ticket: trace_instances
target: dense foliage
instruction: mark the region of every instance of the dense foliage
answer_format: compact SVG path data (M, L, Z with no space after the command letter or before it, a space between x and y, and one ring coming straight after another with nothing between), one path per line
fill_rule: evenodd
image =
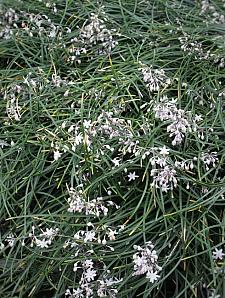
M224 268L225 207L224 148L225 134L225 72L225 1L119 0L102 1L48 0L3 0L0 10L0 109L1 113L0 146L0 296L5 298L44 297L121 297L188 298L207 297L225 297Z

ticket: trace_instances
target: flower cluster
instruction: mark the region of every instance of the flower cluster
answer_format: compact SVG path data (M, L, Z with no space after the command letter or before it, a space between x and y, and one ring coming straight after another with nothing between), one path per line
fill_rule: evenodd
M16 242L16 237L11 231L1 243L0 241L0 251L7 247L13 247Z
M36 227L32 226L32 232L28 234L31 240L31 246L32 248L34 244L38 247L43 248L47 248L51 245L53 240L54 240L57 235L59 231L59 229L58 228L52 229L54 228L46 228L46 230L45 231L41 229L41 233L37 236L35 234L35 228Z
M62 32L61 32L59 27L55 25L52 21L47 15L41 14L28 13L24 13L24 16L26 21L23 21L22 26L23 31L25 31L31 38L35 35L42 36L46 36L50 38L55 38L58 33L59 36L57 37L61 38Z
M9 87L4 93L3 99L6 101L6 112L8 116L9 120L11 120L20 121L21 117L21 108L19 105L19 100L26 98L26 95L24 91L24 87L18 84L14 84L10 86Z
M52 243L57 239L60 243L63 238L67 239L64 243L64 247L68 252L71 250L71 256L75 261L73 267L75 288L68 288L65 293L65 297L105 297L109 295L111 297L116 297L118 292L117 285L123 280L115 278L115 274L112 276L106 265L102 259L102 256L98 254L99 259L95 260L97 254L94 250L95 247L101 245L101 251L104 256L109 251L114 251L113 247L107 245L107 241L114 241L118 233L124 229L123 225L115 228L99 223L86 222L90 215L99 216L106 216L108 213L108 207L116 206L116 208L120 208L117 205L110 201L103 202L103 199L99 197L98 199L90 201L86 205L84 201L79 199L80 205L76 210L86 216L84 224L82 216L79 223L82 226L86 225L86 228L78 230L74 235L73 239L68 235L64 234L62 230L59 235L59 228L47 228L45 229L32 226L31 231L27 236L17 239L16 236L11 233L0 243L0 250L5 252L5 248L15 246L15 242L19 240L22 246L29 244L31 248L35 246L41 250L49 248ZM77 192L76 195L74 189L70 189L70 195L73 197L77 197ZM95 246L92 245L95 241ZM81 259L85 256L85 259Z
M108 207L111 206L115 206L117 210L120 207L111 201L104 201L103 197L97 197L96 199L88 200L85 199L83 192L81 189L77 190L72 188L68 191L70 196L68 200L69 207L68 210L70 212L77 212L82 213L80 212L85 212L86 215L93 215L97 217L101 215L107 216L108 212Z
M197 60L205 60L209 61L214 64L218 65L221 68L223 68L225 64L225 60L223 54L217 53L219 52L212 51L212 48L210 48L206 49L201 41L193 39L190 35L182 30L183 36L179 37L178 39L180 43L181 47L181 50L185 52L188 56L193 55L193 57Z
M94 57L91 55L106 54L111 53L112 49L119 43L113 37L118 34L115 29L111 29L111 30L107 28L106 23L108 21L102 6L101 11L101 15L103 15L103 18L100 18L99 13L91 13L90 17L83 25L80 30L78 37L71 39L71 45L69 48L69 54L68 60L73 62L74 61L80 64L81 62L81 54L86 54L87 52L92 59Z
M8 9L8 10L4 12L0 10L0 16L1 14L0 21L0 38L6 39L10 39L13 34L13 29L19 28L18 27L17 23L19 19L19 17L15 10L11 8Z
M150 92L157 91L158 91L165 88L171 84L171 80L170 78L166 76L165 71L162 69L154 69L153 66L150 66L150 67L144 64L140 63L141 67L138 69L142 71L144 82L145 82L147 87L149 88Z
M122 118L115 117L115 115L113 115L113 112L109 112L103 111L99 116L97 122L98 120L99 125L98 130L103 135L105 135L109 137L109 139L115 138L119 138L119 142L120 142L124 144L132 139L133 135L133 133L131 127L131 122Z
M20 238L16 237L13 233L10 233L0 244L0 250L2 250L6 247L11 247L15 246L16 243L20 243L23 247L24 246L29 242L31 247L35 245L41 249L45 248L49 248L55 238L58 234L59 230L58 228L46 228L45 230L41 229L41 232L37 235L35 232L35 226L32 226L32 231L30 232L28 236L18 237Z
M92 244L99 245L104 245L101 249L105 255L107 251L114 251L114 247L107 245L109 241L114 241L116 238L116 234L123 230L124 226L112 227L97 222L93 223L89 221L83 229L79 229L74 235L73 240L69 239L64 242L64 250L68 247L73 248L73 257L77 258L77 260L74 264L73 270L75 273L75 281L78 286L79 287L66 289L65 297L105 297L106 295L110 295L110 297L116 297L117 291L116 286L121 280L110 276L110 271L106 269L107 267L105 263L101 260L95 261L92 259L97 255ZM104 201L102 197L98 197L92 200L85 199L84 191L82 190L83 184L77 186L77 189L71 188L69 191L70 197L68 201L70 207L67 211L72 212L78 212L83 214L88 220L90 216L98 217L108 216L109 208L114 206L118 209L120 207L111 201ZM80 256L86 256L85 260L80 260Z
M137 252L133 255L134 271L133 276L140 275L146 274L146 278L152 283L153 283L158 280L160 276L157 274L163 269L158 265L157 260L158 262L158 256L155 250L154 251L154 246L151 241L147 242L146 243L144 248L143 248L134 244L134 248Z
M84 261L79 261L74 264L73 271L76 273L80 273L81 276L79 280L79 286L75 289L66 289L65 296L69 298L80 298L87 297L85 298L98 297L105 297L109 295L109 297L115 298L117 293L116 285L122 281L122 279L118 279L110 276L110 271L106 270L106 266L102 261L100 266L96 266L94 261L91 259L87 259ZM98 275L100 278L96 279Z
M205 16L207 18L207 22L211 23L222 24L220 23L224 24L225 22L225 18L224 14L221 14L216 7L211 1L206 0L202 0L201 3L201 7L200 14L201 16ZM224 6L225 4L223 0L222 1Z
M152 153L152 157L150 157L150 161L153 168L151 171L151 175L153 178L152 186L158 188L160 188L163 192L167 192L168 190L172 190L177 187L177 183L176 172L175 168L171 164L168 157L169 157L169 153L170 149L169 149L164 146L163 148L156 148L158 147L151 148L150 152Z
M97 224L95 225L90 222L86 224L86 230L81 229L76 232L72 240L70 239L65 241L63 246L65 250L68 247L74 248L76 252L74 256L78 256L81 251L90 244L93 243L103 244L105 249L109 249L110 251L114 251L114 249L112 246L108 245L108 241L112 241L116 240L116 236L122 229L122 227L118 227L117 231L115 228L103 225L102 226Z
M189 55L194 55L195 59L206 60L208 60L211 56L210 50L209 49L206 53L204 50L202 43L199 41L193 40L187 33L183 32L184 36L178 38L179 40L181 45L181 49Z
M192 175L195 175L195 169L197 161L201 162L205 165L207 172L210 167L215 167L218 162L217 152L210 153L206 152L202 152L199 157L195 156L192 158L179 160L177 155L175 162L170 155L170 149L164 145L163 147L159 147L143 148L139 147L135 152L135 156L140 156L141 162L146 159L149 160L152 167L150 174L153 180L151 186L160 189L164 192L176 188L180 179L179 176L179 172L185 172ZM186 188L189 189L190 187L188 179L187 181ZM131 177L135 176L135 172L128 175Z
M173 167L167 166L165 166L165 167L157 169L152 169L151 172L151 176L153 177L153 181L152 186L162 189L163 192L167 192L169 189L172 190L177 187L177 184L176 171Z
M215 167L216 167L216 163L218 162L217 152L205 153L203 152L201 155L201 159L205 165L207 171L209 170L210 166Z
M169 123L167 127L167 131L169 134L169 136L173 138L172 145L174 146L180 144L183 140L186 134L193 131L197 131L198 125L197 127L197 122L201 121L202 117L199 115L194 115L190 112L185 111L182 109L177 108L177 99L169 100L167 96L163 96L158 103L154 103L153 110L155 114L156 119L159 119L164 122Z
M36 95L44 91L44 87L53 89L57 90L60 87L66 87L70 86L74 83L53 73L51 77L46 77L43 70L40 67L38 70L38 74L29 73L21 80L17 82L13 82L6 87L0 90L3 94L3 98L6 103L6 110L7 118L6 123L9 121L20 121L23 111L28 103L29 101L29 96Z
M117 296L118 290L116 289L116 285L122 281L122 279L118 279L115 277L110 277L109 275L110 271L108 270L107 269L107 274L103 275L102 278L97 280L98 284L98 286L97 295L100 297L107 297L116 298Z
M55 13L56 15L57 12L56 3L51 0L37 0L40 2L45 4L46 8L51 8L54 14Z
M93 291L91 288L91 280L92 282L95 278L97 274L97 269L96 271L93 267L94 263L92 260L93 259L86 259L86 260L82 262L78 262L74 263L73 271L76 272L80 269L82 269L82 274L79 282L79 286L80 286L76 291L80 294L85 291L86 297L89 297L93 295ZM79 265L80 263L80 267Z
M180 161L175 161L175 167L178 169L180 169L184 171L188 171L193 170L194 166L194 161L198 160L197 159L195 156L193 159Z
M99 43L100 41L101 47L100 52L105 53L110 53L112 49L116 46L117 42L113 39L113 37L112 33L117 31L114 30L110 31L110 30L106 28L106 23L107 19L105 16L103 19L99 19L99 15L92 13L89 20L87 24L83 24L85 25L81 28L80 37L82 43L89 47L90 47Z
M63 122L61 128L57 130L56 134L63 130L63 131L64 137L68 138L65 140L59 137L59 143L53 141L50 146L54 148L54 160L58 160L61 156L63 151L65 152L71 150L75 152L80 145L84 146L88 151L93 153L94 150L93 145L95 138L102 144L95 152L95 156L96 160L106 153L106 151L113 152L114 150L111 146L107 145L108 141L113 139L117 139L119 146L121 147L117 150L123 153L125 150L131 152L134 148L137 143L133 142L134 134L132 130L131 123L130 121L118 117L111 112L107 112L103 110L98 117L94 120L89 120L77 121L76 124L69 123ZM114 162L115 166L119 164L119 159L115 157ZM65 129L68 133L64 133Z
M51 39L57 36L61 40L63 31L61 27L55 25L51 19L47 15L38 13L38 14L18 10L17 13L14 9L10 8L4 13L2 11L2 16L0 20L0 25L2 28L0 31L0 38L9 39L11 38L13 34L18 35L24 33L28 34L31 38L35 35L41 36L45 36ZM48 7L52 7L54 13L58 12L54 3L50 5L46 4ZM66 28L67 32L70 28Z

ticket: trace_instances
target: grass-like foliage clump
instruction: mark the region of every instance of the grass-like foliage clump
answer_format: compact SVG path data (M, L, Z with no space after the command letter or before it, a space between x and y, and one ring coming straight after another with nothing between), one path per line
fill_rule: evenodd
M0 7L0 109L1 113L0 146L0 296L5 298L44 297L61 297L74 298L91 297L214 298L225 297L225 251L224 247L225 227L224 207L225 173L225 53L225 1L190 0L180 1L164 0L92 1L54 0L4 0Z

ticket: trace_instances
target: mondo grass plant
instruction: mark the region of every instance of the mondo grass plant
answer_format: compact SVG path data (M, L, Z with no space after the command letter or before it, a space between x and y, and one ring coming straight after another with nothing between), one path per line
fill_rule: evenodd
M0 108L1 112L0 147L0 298L50 297L85 298L91 297L210 298L225 297L225 111L225 1L189 0L112 0L108 1L72 0L2 0L0 6Z

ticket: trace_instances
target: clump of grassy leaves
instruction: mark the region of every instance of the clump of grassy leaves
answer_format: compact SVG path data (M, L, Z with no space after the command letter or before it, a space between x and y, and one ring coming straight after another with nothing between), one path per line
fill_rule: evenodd
M125 1L115 0L103 2L107 28L115 29L114 37L118 44L109 53L100 53L98 43L79 56L80 62L70 60L71 39L79 37L79 30L92 14L102 10L99 1L54 1L19 1L15 7L15 1L6 0L1 8L3 15L10 7L17 13L24 12L9 38L0 40L1 110L0 145L0 240L3 245L0 256L0 292L3 297L64 297L66 290L78 287L79 276L75 276L73 266L75 262L91 258L85 249L76 257L74 247L65 247L65 241L73 239L74 234L85 229L89 221L101 229L99 233L103 236L107 227L123 227L114 240L107 239L107 245L98 242L87 244L95 252L92 257L101 270L103 263L118 280L116 297L208 297L212 288L215 294L225 296L224 271L224 260L213 258L213 251L224 248L224 188L224 147L225 129L223 84L225 80L224 69L220 64L224 50L224 23L210 21L210 11L201 13L201 1ZM122 142L126 129L131 133L133 141L145 152L152 148L169 148L170 163L195 160L194 168L186 170L177 170L178 186L165 192L152 185L150 155L144 159ZM181 143L173 146L165 123L156 118L152 107L164 95L177 99L177 107L194 115L201 115L200 130L201 138L194 132L186 135ZM77 188L80 183L86 200L102 197L105 201L110 200L121 208L110 207L107 216L94 217L84 212L68 212L69 187ZM144 275L134 276L134 245L144 246L147 241L152 241L159 258L160 278L152 283ZM140 70L140 62L156 69L163 69L171 81L170 85L150 93ZM91 148L84 139L73 151L69 127L78 125L85 133L85 120L95 124L97 135L88 136L91 140ZM101 121L107 120L109 113L124 121L125 125L120 127L120 135L111 138L102 136L98 122L99 115L106 115ZM31 245L31 234L33 225L40 233L47 228L59 228L58 233L47 249ZM53 29L46 21L43 26L45 30L38 34L39 27L34 23L30 25L32 33L24 28L30 23L27 13L47 16L57 29L53 37L49 35ZM182 50L180 38L187 37L201 45L203 53L211 52L212 56L205 58L201 51ZM12 116L7 108L13 95L18 99L19 120ZM215 166L204 164L201 154L216 152L218 159ZM219 0L213 4L222 16L225 11ZM119 166L114 166L112 159L122 157ZM53 82L57 76L62 80L58 85ZM16 85L22 86L21 92L16 92ZM129 173L135 173L136 177L129 179ZM14 240L12 245L6 240L10 238Z

